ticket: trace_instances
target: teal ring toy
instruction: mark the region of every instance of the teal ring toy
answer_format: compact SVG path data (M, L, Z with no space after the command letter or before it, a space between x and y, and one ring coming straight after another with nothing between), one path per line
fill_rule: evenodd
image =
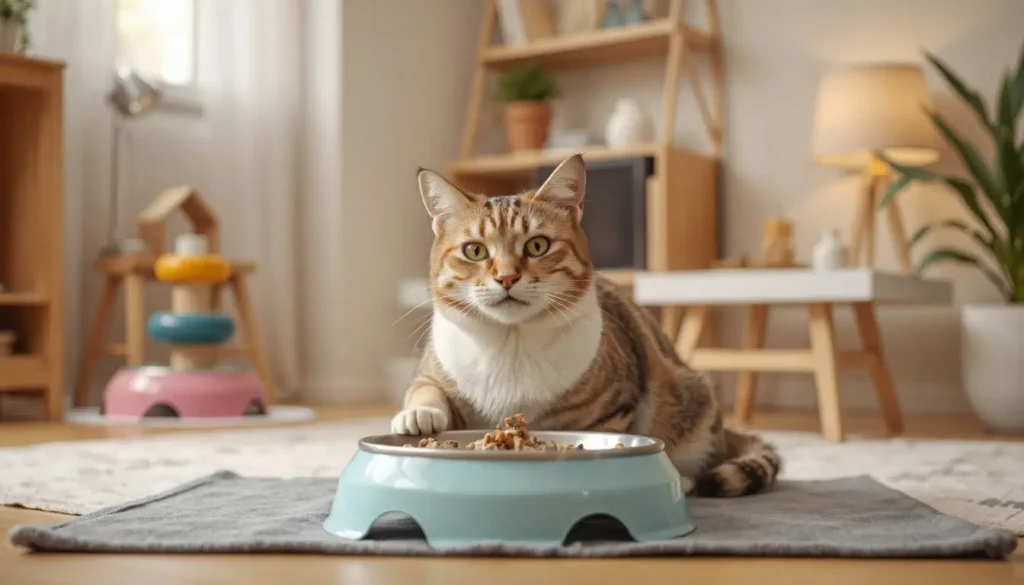
M392 512L407 515L418 524L431 548L450 549L497 542L534 548L561 547L579 521L607 515L619 521L635 541L644 542L679 538L696 529L686 502L681 477L665 453L663 442L650 437L590 432L535 432L530 434L563 444L584 442L584 451L532 452L425 449L404 446L418 443L419 437L384 435L360 440L359 450L341 473L331 510L322 527L330 534L350 540L364 539L377 519ZM453 431L435 435L440 440L456 440L462 445L482 437L485 431ZM614 448L621 441L625 448Z
M164 343L186 345L217 345L225 343L233 336L235 330L233 321L228 317L218 313L193 313L179 314L164 312L156 312L148 320L147 327L150 335L156 340Z

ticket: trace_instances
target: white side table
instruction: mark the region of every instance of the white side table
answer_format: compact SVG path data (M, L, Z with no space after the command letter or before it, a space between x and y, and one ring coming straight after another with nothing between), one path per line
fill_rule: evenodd
M681 358L695 370L739 372L733 418L741 424L750 421L758 372L807 372L815 375L822 434L827 440L840 441L844 439L839 401L837 372L841 369L865 369L870 372L878 394L881 412L890 433L899 434L903 427L901 411L886 361L875 315L875 305L939 305L952 303L952 284L946 281L926 280L864 268L852 268L825 272L802 269L719 269L698 271L637 273L634 280L634 297L639 304L672 308L677 322L667 326ZM763 348L769 307L780 305L806 305L809 310L810 349L767 349ZM743 349L698 347L711 307L744 305L750 308ZM862 348L856 351L838 351L835 343L832 315L836 305L851 305L854 311Z

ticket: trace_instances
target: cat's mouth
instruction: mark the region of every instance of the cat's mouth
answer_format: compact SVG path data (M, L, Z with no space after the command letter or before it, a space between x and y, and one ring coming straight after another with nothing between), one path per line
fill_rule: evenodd
M506 294L506 296L494 302L490 303L490 307L497 307L515 305L527 305L528 303L522 300L518 299L514 297L510 294Z

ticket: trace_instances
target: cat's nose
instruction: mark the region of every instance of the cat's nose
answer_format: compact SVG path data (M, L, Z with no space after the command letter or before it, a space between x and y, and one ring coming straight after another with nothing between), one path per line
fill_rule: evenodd
M510 274L508 275L500 275L494 278L505 290L509 290L522 276L519 274Z

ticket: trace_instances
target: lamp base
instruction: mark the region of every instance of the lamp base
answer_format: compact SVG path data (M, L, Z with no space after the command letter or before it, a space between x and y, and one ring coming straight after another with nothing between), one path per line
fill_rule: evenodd
M883 189L887 186L891 176L888 170L874 163L866 169L864 178L865 182L861 201L857 209L852 228L852 237L849 248L848 265L853 266L875 267L875 218L877 206ZM892 200L885 209L892 244L895 249L901 272L908 275L912 272L911 260L901 214L896 200ZM863 262L860 260L863 253Z

